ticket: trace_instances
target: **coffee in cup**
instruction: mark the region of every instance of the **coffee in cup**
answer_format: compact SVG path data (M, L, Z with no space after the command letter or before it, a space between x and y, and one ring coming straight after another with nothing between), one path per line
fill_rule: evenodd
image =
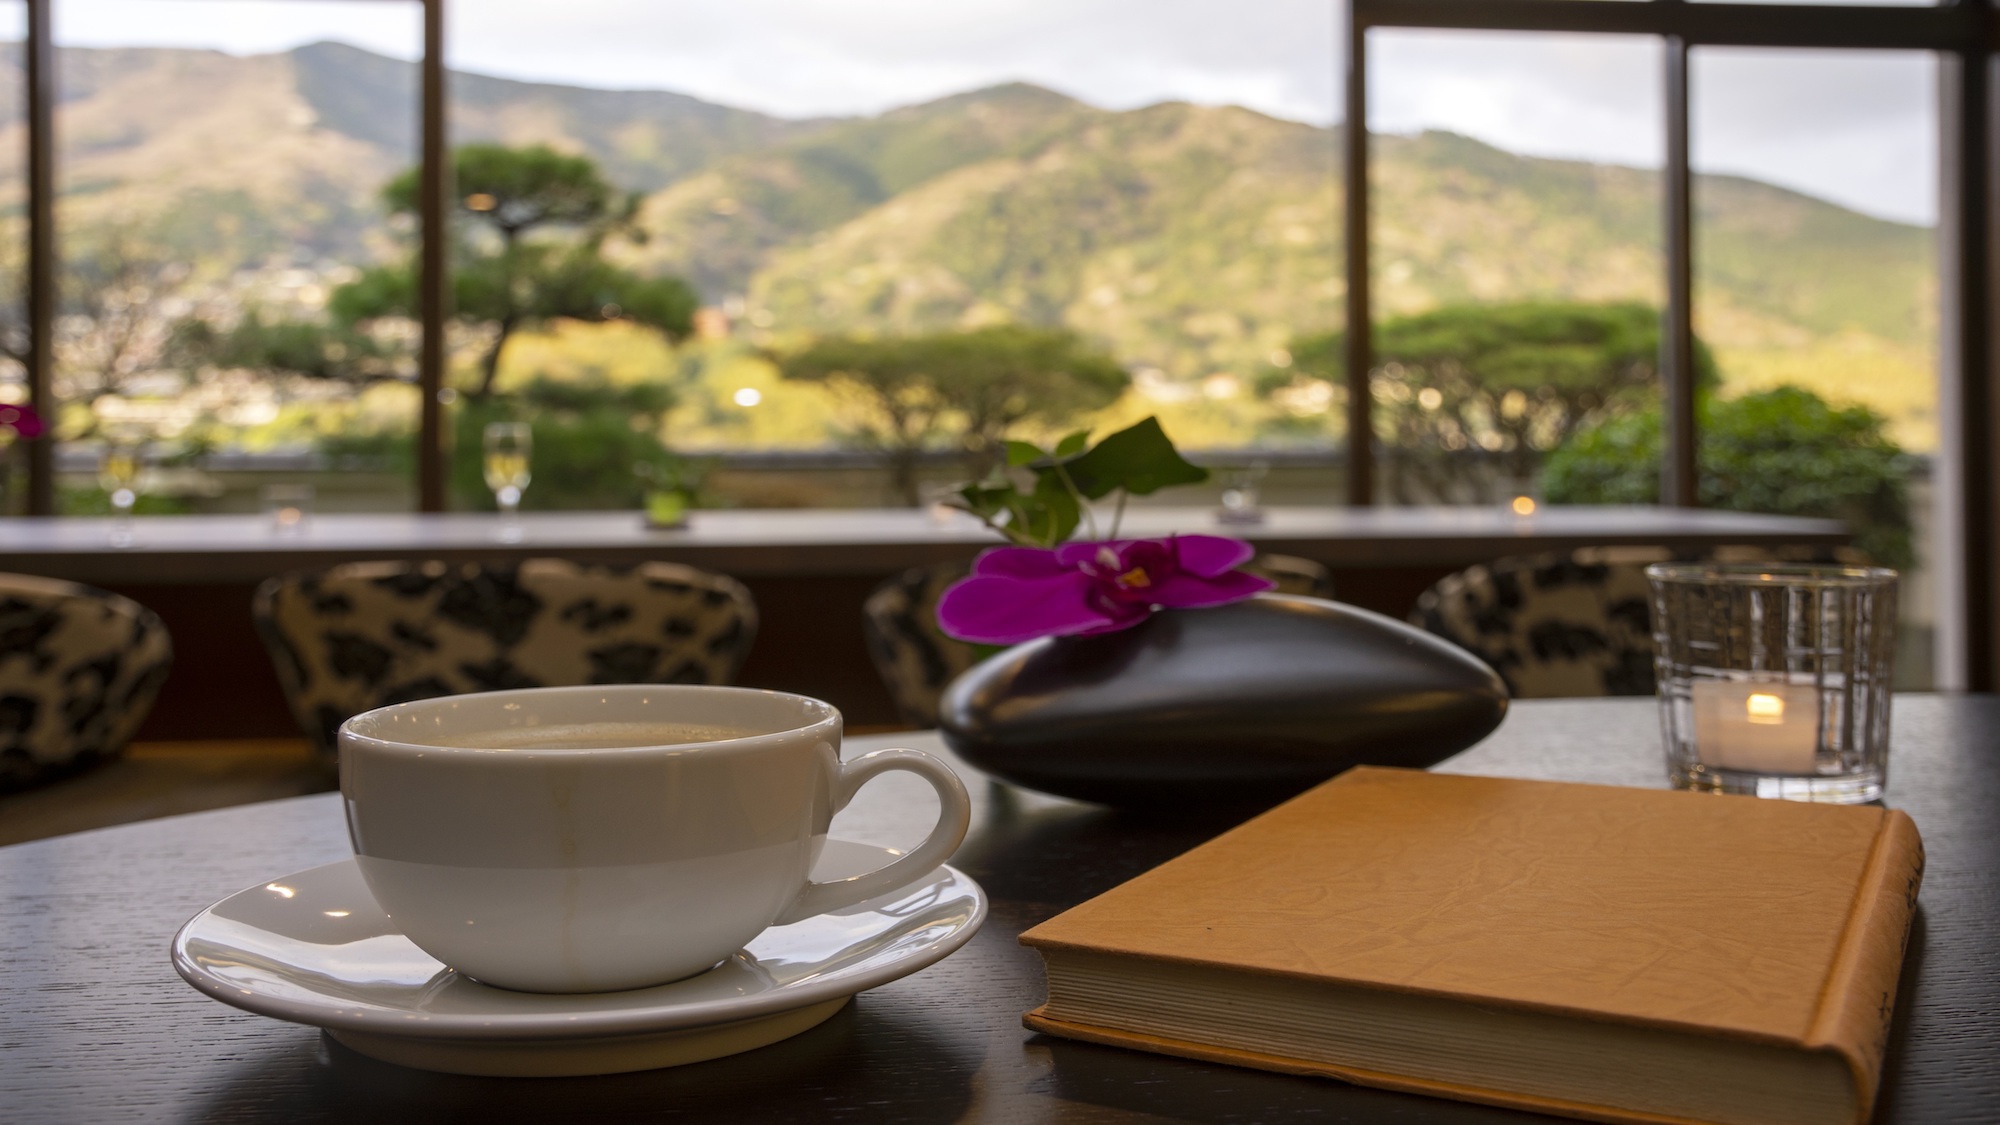
M780 692L692 685L609 685L482 693L396 704L348 719L339 732L342 792L358 866L378 902L408 939L439 960L489 985L534 992L607 992L665 983L713 968L767 928L850 906L909 884L947 859L966 832L970 806L961 781L938 759L911 749L882 750L840 762L841 716L825 702ZM898 768L918 774L938 792L940 821L922 845L874 872L822 884L808 879L834 815L870 777Z

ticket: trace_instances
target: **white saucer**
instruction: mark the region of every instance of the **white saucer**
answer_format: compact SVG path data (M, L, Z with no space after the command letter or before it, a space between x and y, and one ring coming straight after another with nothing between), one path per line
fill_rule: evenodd
M319 1027L358 1052L401 1065L464 1074L538 1076L600 1074L684 1064L760 1047L806 1030L833 1015L856 993L926 968L966 943L986 918L987 897L972 879L946 865L901 890L844 910L767 930L731 960L700 976L660 986L616 993L554 995L516 992L483 985L440 964L401 935L370 894L350 858L297 873L230 896L186 922L172 941L173 965L188 982L217 1000L263 1015ZM839 878L880 867L897 852L849 841L828 840L813 878Z

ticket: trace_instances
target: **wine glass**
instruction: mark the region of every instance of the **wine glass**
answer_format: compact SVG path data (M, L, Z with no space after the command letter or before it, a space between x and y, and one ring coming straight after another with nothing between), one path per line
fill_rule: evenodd
M494 493L502 515L501 540L516 543L523 537L518 511L522 493L531 480L532 433L529 424L517 422L494 422L484 428L484 474L486 483Z
M114 517L110 533L110 543L116 547L126 547L133 543L132 517L144 464L142 446L130 441L110 440L103 446L99 467L99 482L108 494L113 510Z

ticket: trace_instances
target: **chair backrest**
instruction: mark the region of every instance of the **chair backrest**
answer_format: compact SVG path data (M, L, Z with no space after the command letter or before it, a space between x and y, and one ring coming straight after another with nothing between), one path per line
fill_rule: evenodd
M1334 598L1334 585L1330 569L1322 563L1297 556L1264 553L1256 556L1240 568L1245 571L1265 578L1274 583L1272 593L1330 599Z
M1421 595L1410 621L1477 654L1502 676L1514 698L1653 695L1654 691L1653 647L1649 619L1650 593L1644 566L1673 558L1663 547L1584 548L1573 553L1503 558L1450 575Z
M968 574L967 563L948 563L906 569L879 584L863 602L863 628L869 654L903 719L915 728L935 727L939 701L946 685L980 660L981 648L945 634L936 621L936 605L945 589Z
M623 567L583 565L559 559L531 559L514 566L429 562L367 562L268 580L257 593L252 611L294 716L322 754L334 755L339 725L354 714L396 702L486 690L596 683L726 683L733 677L754 640L758 615L748 590L731 578L665 562Z
M968 563L947 563L904 570L877 586L863 604L864 633L871 659L904 720L917 728L935 727L941 695L952 680L976 664L987 650L945 634L936 622L936 606L944 590L969 572ZM1277 593L1322 597L1332 596L1331 572L1324 565L1308 559L1282 555L1259 555L1241 568L1272 580Z
M1702 552L1675 552L1661 546L1586 547L1566 554L1506 557L1450 575L1424 593L1409 616L1411 623L1454 642L1480 656L1502 676L1515 699L1655 695L1654 647L1650 621L1650 587L1643 571L1648 564L1705 557L1713 562L1835 562L1848 565L1865 564L1866 557L1849 548L1721 547Z
M154 612L123 596L66 581L0 573L0 791L20 788L71 772L119 754L144 719L171 667L172 648L167 629Z

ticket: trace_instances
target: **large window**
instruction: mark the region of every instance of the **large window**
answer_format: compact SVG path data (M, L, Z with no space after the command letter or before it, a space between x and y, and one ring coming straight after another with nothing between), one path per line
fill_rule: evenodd
M541 470L527 507L622 507L669 483L739 506L906 504L994 461L1001 434L1044 436L1158 414L1179 443L1287 503L1483 503L1523 487L1562 499L1718 503L1701 491L1726 459L1720 407L1795 388L1893 453L1918 604L1934 576L1966 613L1965 667L1983 683L1994 615L1986 79L1988 8L1880 4L1781 7L1461 0L1349 0L1270 3L996 0L954 6L761 0L722 7L591 0L562 5L394 0L26 0L14 29L51 79L35 90L18 63L1 109L16 141L0 172L0 235L33 251L0 258L10 294L44 294L7 313L0 402L34 398L61 438L51 462L8 465L11 507L86 512L102 505L108 451L143 449L146 505L173 510L241 510L268 484L315 483L326 509L490 506L479 457L489 424L532 420Z
M1537 122L1565 111L1564 78L1593 92L1555 135L1573 146L1600 137L1596 185L1528 220L1545 245L1514 264L1517 276L1564 261L1545 244L1604 203L1645 159L1610 151L1658 138L1660 205L1639 238L1661 248L1655 295L1657 389L1616 398L1594 390L1595 415L1503 471L1524 472L1536 461L1551 501L1650 501L1844 517L1869 555L1905 570L1903 686L1992 684L1996 636L1991 275L1989 250L1992 20L1987 5L1706 9L1674 3L1484 5L1474 0L1353 0L1347 52L1363 82L1349 82L1349 104L1382 130L1447 127L1516 151L1544 144ZM1410 256L1396 249L1398 199L1387 184L1397 137L1355 146L1350 191L1348 228L1371 236L1349 256L1350 303L1342 366L1351 387L1367 387L1375 442L1354 447L1353 502L1406 499L1402 469L1455 441L1502 451L1535 443L1498 425L1491 400L1562 403L1604 325L1522 360L1535 335L1515 319L1497 361L1480 365L1479 322L1509 315L1493 298L1473 293L1468 325L1398 322ZM1635 101L1615 83L1646 67L1618 66L1609 45L1565 59L1550 46L1556 32L1646 36L1662 55L1653 120L1633 129ZM1407 427L1411 387L1439 380L1434 368L1450 369L1474 409L1426 434ZM1506 46L1525 34L1544 43L1538 63L1510 68ZM1419 68L1458 49L1455 67L1426 87ZM1587 257L1602 270L1614 259L1615 239ZM1447 331L1465 338L1423 367ZM1488 269L1489 286L1535 287ZM1417 386L1447 407L1452 387ZM1544 179L1539 195L1553 201L1559 187Z
M1545 461L1578 433L1659 400L1657 323L1664 286L1661 247L1661 49L1657 40L1632 36L1385 30L1373 34L1369 95L1373 344L1376 358L1370 377L1378 477L1375 500L1397 504L1488 504L1538 490Z
M1695 49L1690 60L1691 162L1694 171L1694 331L1713 357L1718 379L1696 452L1707 503L1756 510L1818 509L1847 518L1869 557L1900 570L1898 686L1933 688L1938 617L1935 462L1938 451L1937 72L1934 56L1918 52L1773 50L1719 47ZM1785 463L1765 450L1773 434L1789 435L1796 448Z
M685 327L633 317L537 317L505 345L493 386L525 405L594 381L607 404L646 385L671 400L656 434L672 453L715 461L709 484L723 502L749 505L906 503L993 460L1002 431L1041 437L1158 414L1180 443L1230 462L1283 461L1276 474L1315 502L1331 502L1341 414L1324 384L1292 377L1294 343L1339 327L1333 10L1325 4L992 3L942 7L765 0L702 13L623 0L553 10L480 5L453 10L454 143L550 144L583 154L633 210L602 242L606 261L641 278L681 278L696 291L701 309ZM977 374L978 356L1046 346L1067 359L1000 388ZM965 345L959 368L890 375L947 336ZM1110 358L1130 375L1113 385L1067 377L1093 353Z
M383 186L417 161L414 62L422 48L418 5L390 0L367 4L289 0L54 0L55 162L59 301L53 331L51 424L60 440L56 508L73 514L109 511L112 491L129 484L140 512L255 511L265 488L311 484L322 510L409 509L415 495L409 437L416 410L416 325L409 309L350 335L327 328L335 301L372 270L408 271L408 237L382 203Z

